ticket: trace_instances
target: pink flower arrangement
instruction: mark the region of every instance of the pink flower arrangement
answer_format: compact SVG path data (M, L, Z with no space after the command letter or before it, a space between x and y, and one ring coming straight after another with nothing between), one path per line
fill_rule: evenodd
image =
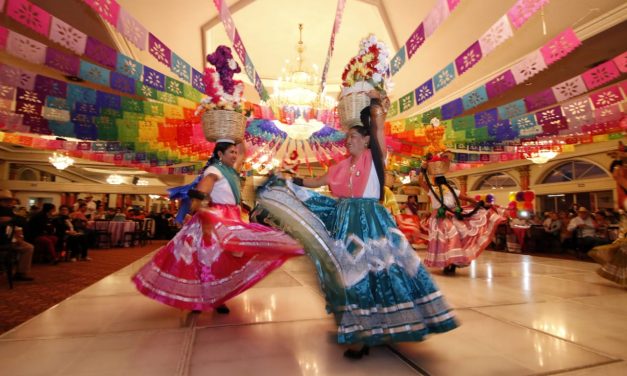
M233 58L232 53L229 47L221 45L217 48L215 52L207 56L207 61L216 68L206 67L204 71L203 81L205 85L205 93L207 97L202 99L195 113L198 114L207 110L218 109L231 110L239 112L244 112L241 105L244 88L243 81L233 79L234 74L242 71L239 66Z

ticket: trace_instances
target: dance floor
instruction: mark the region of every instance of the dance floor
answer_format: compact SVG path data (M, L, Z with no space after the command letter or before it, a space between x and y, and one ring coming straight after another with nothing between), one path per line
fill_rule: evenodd
M96 283L0 337L0 373L7 375L152 375L322 375L508 375L627 375L627 290L597 276L595 264L582 262L486 251L477 262L453 276L445 276L434 270L434 278L457 314L461 325L457 330L427 338L424 342L399 344L371 349L371 355L359 361L343 359L341 347L336 344L333 318L327 314L312 265L306 257L292 260L253 288L231 301L229 316L207 312L197 315L167 307L137 293L129 278L150 256L145 257Z

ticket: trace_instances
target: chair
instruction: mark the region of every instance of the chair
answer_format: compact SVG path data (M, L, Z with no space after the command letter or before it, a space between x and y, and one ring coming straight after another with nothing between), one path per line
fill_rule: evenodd
M112 246L112 236L110 230L110 221L106 220L96 220L94 223L94 234L95 244L97 248L111 248ZM105 247L100 246L104 244L108 245Z
M149 218L144 220L142 232L140 241L143 245L150 244L154 232L155 220Z
M133 231L128 231L124 232L123 240L124 244L128 243L132 246L135 246L137 244L141 244L142 240L142 236L144 220L133 220L135 226Z

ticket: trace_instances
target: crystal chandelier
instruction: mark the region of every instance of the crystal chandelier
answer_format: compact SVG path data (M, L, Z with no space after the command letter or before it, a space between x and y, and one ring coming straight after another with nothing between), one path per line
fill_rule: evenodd
M112 174L107 177L106 181L108 184L117 185L122 184L123 182L123 177L119 175L115 174Z
M286 67L282 68L282 74L275 82L268 104L275 112L279 120L275 120L275 125L285 132L292 138L302 140L309 138L313 133L321 129L325 125L315 119L315 113L319 110L332 110L337 104L336 100L318 91L318 86L320 82L320 76L318 72L318 67L314 64L311 70L305 66L303 55L305 48L302 38L303 24L299 24L300 37L296 49L298 56L295 64L292 68ZM285 62L289 66L289 59Z
M557 152L550 150L540 150L537 152L535 152L530 155L527 159L536 164L543 164L556 157L558 154Z
M63 170L70 166L74 164L74 159L64 154L62 154L54 152L49 158L48 157L50 163L56 168L59 170Z

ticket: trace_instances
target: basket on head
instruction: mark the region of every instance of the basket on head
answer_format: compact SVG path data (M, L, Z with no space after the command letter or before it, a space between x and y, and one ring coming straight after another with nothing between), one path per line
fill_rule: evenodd
M341 98L338 103L337 107L341 126L346 131L356 125L361 125L360 112L366 107L370 105L371 98L364 92L358 92L354 93L351 93Z
M427 169L430 175L434 176L443 175L447 172L448 172L450 165L450 160L441 160L439 161L429 161L427 164Z
M421 191L420 187L416 185L403 185L402 188L403 194L408 195L416 195L416 196L420 195Z
M206 139L211 142L215 142L219 139L229 139L237 143L241 142L244 137L246 123L246 119L241 113L228 110L210 110L203 113L202 120L203 131Z

